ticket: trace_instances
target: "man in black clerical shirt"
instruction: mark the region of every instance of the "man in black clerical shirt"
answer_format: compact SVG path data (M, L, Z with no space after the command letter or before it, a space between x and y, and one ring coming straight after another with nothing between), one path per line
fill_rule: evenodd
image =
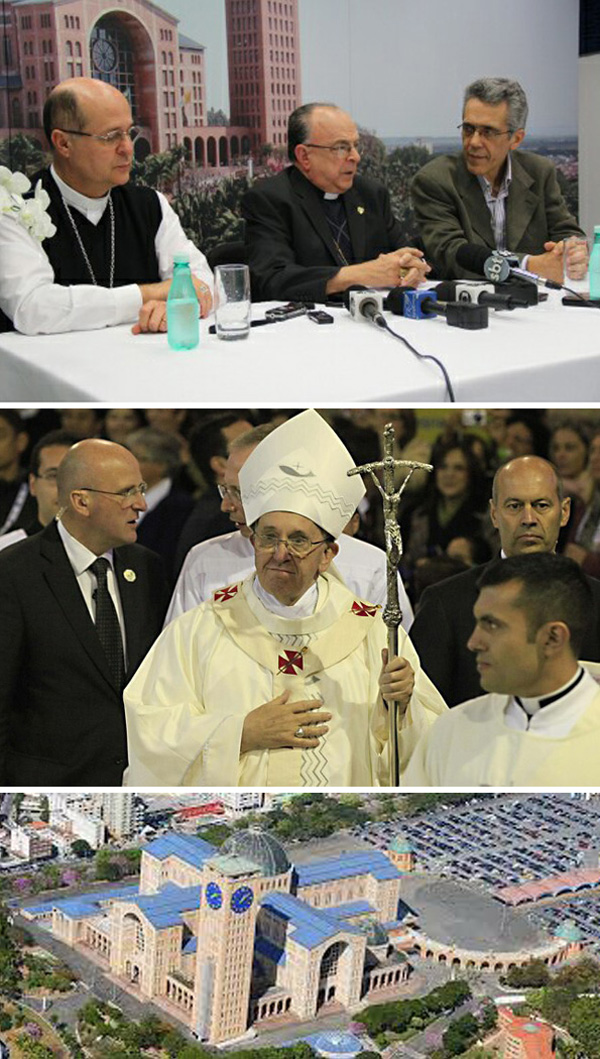
M166 304L175 252L188 252L202 314L206 315L211 306L212 275L205 258L185 236L178 219L163 195L149 188L129 187L135 134L130 103L120 91L100 80L78 77L62 82L50 93L44 107L44 127L52 152L52 166L36 176L49 197L48 213L57 231L39 243L13 216L0 216L0 308L17 330L31 334L79 330L132 322L134 332L166 330Z
M357 175L359 159L357 126L349 115L332 104L310 103L292 112L288 125L288 155L292 164L279 175L257 183L244 197L242 204L254 298L258 300L290 299L323 301L355 284L380 287L419 283L429 270L420 250L400 247L402 235L399 223L393 216L388 193L380 183Z

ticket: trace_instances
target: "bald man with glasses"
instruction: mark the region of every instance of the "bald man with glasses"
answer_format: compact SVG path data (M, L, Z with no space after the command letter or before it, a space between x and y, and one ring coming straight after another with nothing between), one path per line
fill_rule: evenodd
M360 161L358 128L350 115L332 104L312 103L297 108L288 119L288 155L291 164L280 174L257 183L242 199L242 212L246 222L246 239L254 300L309 300L323 302L341 294L354 284L382 287L420 283L429 270L421 251L401 246L403 239L400 224L393 215L388 191L380 184L356 173Z
M64 81L53 89L44 105L44 130L52 151L52 165L35 176L49 197L48 213L57 231L40 243L10 216L0 215L0 309L5 315L0 330L11 326L26 334L72 331L132 323L134 333L166 330L166 300L171 282L174 253L188 252L202 316L209 312L212 302L212 273L204 256L187 238L173 209L162 194L149 188L128 186L138 130L133 124L130 103L124 95L108 83L95 79L79 77Z
M126 741L122 691L127 680L131 677L159 633L169 595L159 556L136 543L138 515L146 509L145 490L136 458L122 446L99 439L86 439L69 448L57 467L58 514L41 532L2 551L0 562L0 781L10 786L47 785L88 787L120 785L126 762Z
M466 243L513 252L520 260L521 266L558 283L563 280L563 240L570 235L585 235L568 209L560 189L553 163L545 157L518 149L524 140L528 108L525 92L519 83L505 78L484 78L470 84L465 91L462 121L459 125L463 147L460 155L439 155L417 172L412 185L412 199L426 254L438 276L449 279L479 278L456 263L458 249ZM582 272L588 262L585 247L572 250L575 260L582 255Z

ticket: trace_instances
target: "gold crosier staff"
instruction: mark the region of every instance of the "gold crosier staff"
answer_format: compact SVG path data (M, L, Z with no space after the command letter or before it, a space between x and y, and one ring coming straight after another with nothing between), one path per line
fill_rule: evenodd
M395 459L393 455L394 429L392 422L384 426L384 456L381 461L369 463L352 469L347 472L349 476L368 473L382 496L383 504L385 541L387 561L387 596L383 619L388 631L388 661L398 654L398 628L402 620L398 591L398 566L403 553L403 544L397 514L399 501L414 471L420 469L432 472L433 466L425 463ZM388 710L390 776L390 785L399 786L399 770L397 728L397 702L391 701L387 704ZM409 472L398 488L394 489L395 467L409 467ZM383 486L377 474L377 470L383 470Z

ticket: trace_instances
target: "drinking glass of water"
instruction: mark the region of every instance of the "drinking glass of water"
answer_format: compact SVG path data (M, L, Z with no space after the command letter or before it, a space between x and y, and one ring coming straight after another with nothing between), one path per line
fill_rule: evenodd
M248 266L244 264L225 264L215 268L215 310L216 332L220 339L229 341L247 338L250 330L251 307L250 296L250 279Z

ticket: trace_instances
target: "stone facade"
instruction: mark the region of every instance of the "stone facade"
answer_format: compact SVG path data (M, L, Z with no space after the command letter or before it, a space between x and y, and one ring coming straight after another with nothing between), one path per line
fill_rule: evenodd
M143 851L139 887L131 886L28 908L23 912L47 924L51 910L52 932L67 944L86 953L132 993L166 1008L202 1039L214 1044L242 1036L252 1024L281 1015L301 1021L325 1012L334 1004L352 1012L367 1001L397 994L411 973L408 961L396 948L392 937L397 921L402 876L383 853L369 851L293 868L282 848L270 836L255 832L238 832L219 851L197 838L174 834L155 840Z
M183 143L189 160L202 168L225 168L247 160L273 134L273 124L266 115L259 125L234 121L228 126L208 126L204 66L204 46L178 32L178 19L150 0L120 0L119 8L102 0L4 0L3 15L2 61L0 67L0 138L12 137L19 132L33 136L44 149L47 145L42 128L42 109L52 88L66 77L98 77L122 90L130 100L134 124L141 128L134 147L138 159ZM257 98L278 97L279 86L266 81L268 72L261 62L250 68L243 64L243 91ZM267 0L251 0L258 8L267 10ZM295 56L298 52L298 30L295 26ZM230 74L237 86L235 68Z

